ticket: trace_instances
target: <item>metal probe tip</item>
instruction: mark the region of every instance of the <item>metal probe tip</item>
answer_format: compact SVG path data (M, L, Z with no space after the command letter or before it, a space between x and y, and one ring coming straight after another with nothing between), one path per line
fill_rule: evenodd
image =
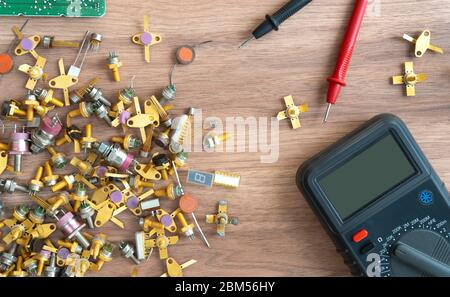
M256 38L253 36L251 36L251 37L244 41L239 47L239 49L245 46L246 44Z
M329 115L331 110L332 105L330 102L327 107L327 108L323 121L323 123L327 123Z

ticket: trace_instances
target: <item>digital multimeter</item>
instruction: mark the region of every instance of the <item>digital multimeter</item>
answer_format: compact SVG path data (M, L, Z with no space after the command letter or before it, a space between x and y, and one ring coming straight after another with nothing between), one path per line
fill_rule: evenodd
M299 170L297 176L297 185L326 228L353 274L364 276L450 276L450 200L448 191L427 160L404 123L396 115L384 114L374 118L359 129L305 163Z

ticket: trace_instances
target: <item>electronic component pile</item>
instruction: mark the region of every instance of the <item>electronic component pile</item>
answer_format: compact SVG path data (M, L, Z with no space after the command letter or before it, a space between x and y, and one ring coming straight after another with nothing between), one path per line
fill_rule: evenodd
M168 254L178 240L201 238L207 247L211 247L197 219L196 212L199 200L187 194L179 178L178 170L186 166L188 158L185 148L191 133L194 108L189 108L185 114L175 119L170 113L176 92L171 73L170 83L158 98L154 95L140 101L133 84L119 91L117 99L107 98L97 84L100 78L94 77L85 85L79 83L80 74L88 75L82 70L92 52L98 52L102 46L103 35L88 31L81 42L56 40L51 36L25 35L19 27L14 27L15 38L7 52L3 54L2 61L7 61L11 67L2 67L4 75L16 67L25 77L24 99L4 101L1 109L3 133L7 134L9 143L0 143L0 174L6 172L20 175L23 159L32 159L37 168L34 177L28 181L17 181L13 178L0 178L0 192L6 195L19 191L29 195L29 203L20 204L9 213L0 196L0 276L74 276L79 277L91 272L99 271L117 256L121 255L137 265L144 265L152 254L164 262L166 268L161 270L161 276L182 276L184 269L197 262L193 259L179 263ZM40 55L41 48L57 47L78 48L78 54L74 51L74 61L67 70L63 59L58 59L59 73L56 77L49 77L45 70L48 60ZM107 234L102 234L102 227L108 224L120 228L125 228L122 218L128 214L133 216L142 229L131 236L135 241L112 242ZM237 224L237 218L229 216L229 201L221 200L210 207L218 212L204 217L205 223L216 225L216 235L225 236L225 226ZM149 47L161 41L161 36L149 32L147 16L144 22L144 32L131 37L129 42L145 46L145 61L150 62ZM113 51L105 56L105 77L117 82L121 80L120 71L122 64L119 54ZM114 129L118 135L106 141L93 133L91 122L81 127L76 119L98 117L106 129ZM215 181L217 185L235 188L239 186L239 175L216 170ZM190 51L191 63L195 56L195 46L183 46L177 52L177 64L186 65L186 50ZM220 137L210 131L204 139L209 150L226 137ZM33 65L23 64L13 68L16 57L30 55L36 60ZM75 155L69 156L63 153L62 146L69 146ZM164 209L159 202L164 199L170 201L171 209ZM65 119L58 116L64 107L69 110Z

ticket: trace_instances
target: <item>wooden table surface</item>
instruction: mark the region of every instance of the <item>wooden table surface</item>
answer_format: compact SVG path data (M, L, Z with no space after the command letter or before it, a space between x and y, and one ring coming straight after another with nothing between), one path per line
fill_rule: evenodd
M322 125L322 117L325 109L326 79L333 69L338 47L342 39L354 0L314 1L301 12L284 24L280 31L238 50L238 46L267 13L273 13L285 0L141 1L110 0L106 17L99 19L33 19L25 30L26 34L50 34L62 39L81 39L86 29L105 35L100 52L88 57L80 79L83 83L95 76L103 77L100 85L108 97L115 98L118 90L128 84L132 76L136 76L135 85L141 99L160 92L168 82L167 75L174 61L174 52L177 46L211 40L215 42L197 48L197 59L193 65L179 68L176 73L178 92L173 115L180 115L189 107L202 108L203 117L240 117L271 118L283 109L283 97L292 93L297 103L308 103L311 111L302 117L303 128L293 132L288 122L280 122L278 162L263 164L259 158L267 153L261 152L223 153L191 153L189 163L190 168L206 171L223 170L240 173L242 177L240 189L232 190L215 187L211 189L188 185L186 190L199 198L200 206L196 213L212 245L208 250L198 238L192 242L182 237L177 245L169 248L169 253L181 263L194 258L199 262L184 272L188 276L348 276L349 272L330 240L295 185L295 173L302 163L375 115L387 112L397 114L405 121L444 182L450 183L449 128L450 101L448 91L450 86L448 56L428 53L421 59L412 58L412 46L400 38L404 32L414 36L427 27L433 32L432 42L450 51L450 40L448 33L450 7L445 0L419 1L372 1L370 11L364 21L347 79L348 85L342 92L339 103L333 110L328 125ZM428 74L428 81L417 86L417 97L411 98L404 97L404 88L390 85L390 76L402 73L402 62L415 61L416 71ZM203 224L204 215L215 211L218 199L229 199L231 214L239 217L239 226L228 226L226 239L216 237L214 226ZM163 43L153 47L151 64L143 63L143 49L131 43L130 36L141 31L143 14L149 14L151 30L163 35ZM25 75L16 71L3 77L0 83L2 100L24 98ZM119 217L127 224L123 231L111 224L97 230L107 234L110 240L131 239L138 228L135 217L125 213ZM57 76L57 59L63 57L69 66L77 53L73 50L42 50L38 53L48 58L47 71L50 77ZM106 264L98 276L129 276L132 264L116 253L114 261ZM112 82L105 64L107 52L116 49L124 63L121 83ZM148 262L139 266L139 276L159 276L164 270L164 263L154 254ZM0 18L0 45L5 49L12 38L10 27L22 23L19 18ZM25 171L18 181L26 181L48 155L44 153L38 156L25 156ZM102 140L114 135L120 135L121 129L105 129L105 124L95 119L94 136ZM29 200L25 195L2 195L8 208ZM32 63L31 57L17 58L17 64ZM168 211L174 209L175 204L163 202ZM65 146L64 151L70 155L71 146ZM82 127L87 121L76 120ZM60 116L65 115L65 110L59 110Z

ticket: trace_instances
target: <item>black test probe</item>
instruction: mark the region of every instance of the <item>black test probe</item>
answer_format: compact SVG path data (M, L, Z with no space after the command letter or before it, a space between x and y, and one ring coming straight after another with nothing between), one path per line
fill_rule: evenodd
M250 41L254 39L259 39L273 30L278 31L280 25L290 17L292 16L312 1L313 0L291 0L280 9L272 16L266 14L266 20L259 25L252 33L252 36L243 43L238 47L241 48Z

